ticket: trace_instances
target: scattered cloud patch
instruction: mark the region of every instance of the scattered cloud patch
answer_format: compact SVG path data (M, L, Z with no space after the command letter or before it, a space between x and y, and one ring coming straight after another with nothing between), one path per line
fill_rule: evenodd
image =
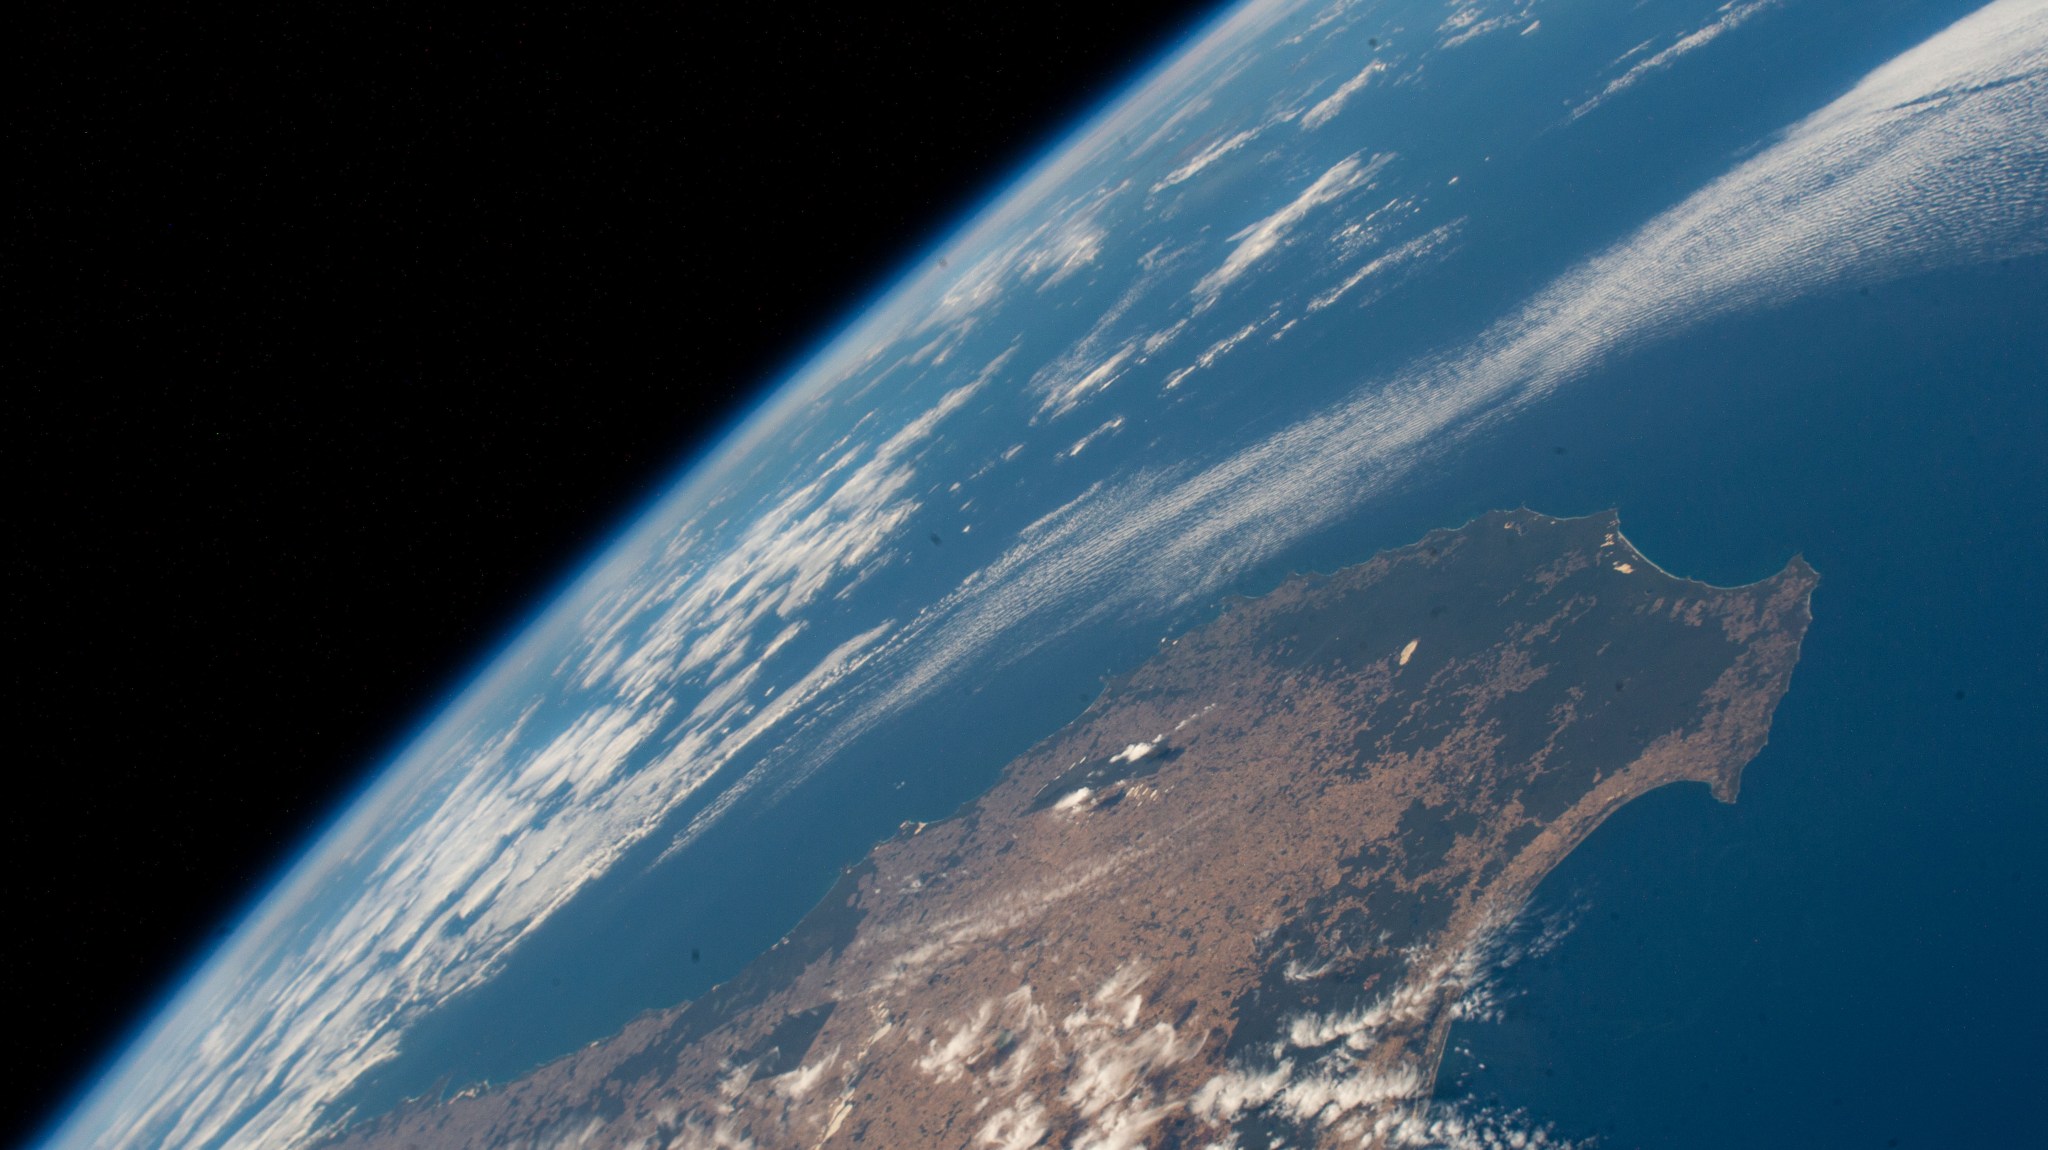
M1677 37L1671 45L1636 63L1625 72L1611 81L1597 94L1574 107L1569 118L1576 120L1637 83L1649 74L1670 67L1678 58L1701 48L1745 23L1765 9L1776 6L1779 0L1731 0L1718 9L1715 18L1699 28ZM1617 64L1645 48L1652 41L1646 41L1616 61Z
M1068 811L1076 809L1089 801L1093 795L1092 789L1087 787L1081 787L1063 796L1053 804L1051 809L1058 811Z
M1405 271L1427 258L1437 255L1456 235L1463 222L1462 217L1375 256L1360 266L1339 283L1312 298L1305 309L1311 313L1326 309L1368 281L1382 282L1396 272ZM1377 298L1383 292L1375 291L1363 303Z
M1113 763L1127 762L1135 763L1151 755L1158 750L1159 744L1154 741L1143 741L1131 743L1111 757L1109 761Z
M1502 941L1531 932L1515 930L1513 920L1498 916L1480 924L1470 939L1443 955L1415 954L1407 973L1391 992L1362 1008L1325 1014L1310 1012L1293 1018L1277 1047L1208 1078L1186 1100L1189 1113L1214 1129L1227 1130L1252 1117L1280 1118L1328 1142L1393 1147L1561 1147L1548 1128L1531 1124L1518 1114L1429 1098L1434 1073L1396 1040L1408 1041L1447 1012L1457 1018L1463 1003L1496 978L1510 952L1516 960L1529 953L1529 944Z
M1178 387L1189 375L1212 366L1257 331L1264 321L1253 321L1213 343L1190 363L1170 373L1163 385L1164 390L1172 390Z
M1531 11L1536 7L1536 0L1517 0L1503 6L1497 0L1451 0L1451 10L1437 30L1442 38L1437 46L1442 49L1453 49L1484 35L1511 28L1521 27L1524 34L1533 29L1535 21Z
M1159 260L1137 277L1070 348L1034 372L1027 386L1039 399L1039 415L1062 416L1118 381L1127 366L1139 361L1173 338L1175 330L1147 335L1131 334L1123 321L1136 305L1149 297L1159 280L1174 265L1172 260Z
M1197 154L1153 184L1149 191L1156 194L1188 180L1218 160L1242 147L1258 136L1264 128L1260 127L1243 130L1216 141L1201 150Z
M1386 71L1388 67L1384 61L1374 60L1303 114L1300 119L1300 125L1303 130L1313 130L1335 118L1352 96L1366 87L1374 77Z
M1286 242L1291 232L1318 207L1333 202L1369 184L1394 157L1386 152L1362 161L1360 152L1337 162L1278 210L1230 237L1237 245L1220 266L1203 277L1193 289L1199 307L1207 307L1250 268Z
M1084 449L1097 440L1117 432L1125 425L1125 417L1118 415L1106 421L1079 439L1063 453L1064 457L1078 456Z

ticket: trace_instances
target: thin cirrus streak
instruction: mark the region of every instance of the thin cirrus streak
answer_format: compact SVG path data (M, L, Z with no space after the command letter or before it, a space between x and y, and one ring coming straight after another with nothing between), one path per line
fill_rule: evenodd
M1357 153L1336 162L1281 208L1230 237L1236 244L1221 264L1197 282L1193 290L1198 312L1214 304L1223 291L1287 241L1291 235L1313 211L1369 185L1394 157L1384 152L1364 160Z
M1535 6L1535 0L1517 0L1505 6L1506 10L1487 16L1484 10L1489 6L1480 0L1452 0L1451 12L1436 30L1445 37L1439 44L1441 48L1452 49L1488 34L1511 28L1527 31L1534 28L1536 23L1531 11Z
M1154 470L1088 492L1029 532L999 560L913 622L892 644L905 667L883 694L865 704L854 727L921 696L994 646L1040 645L1061 625L1138 606L1189 601L1351 511L1463 437L1506 419L1618 353L1731 312L1769 305L1847 282L1874 282L1932 269L2048 250L2048 5L2036 0L1997 0L1867 75L1853 90L1783 132L1770 147L1654 219L1622 243L1569 271L1463 347L1357 389L1351 398L1200 470Z
M1598 93L1573 108L1569 118L1576 120L1637 83L1649 74L1670 67L1679 57L1701 48L1745 23L1765 9L1776 6L1780 0L1731 0L1719 9L1715 18L1696 30L1678 37L1670 46L1640 61L1610 82ZM1648 45L1647 41L1629 54Z
M1375 77L1387 71L1388 65L1383 60L1374 60L1300 116L1300 125L1303 130L1313 130L1335 119L1352 97L1367 86Z

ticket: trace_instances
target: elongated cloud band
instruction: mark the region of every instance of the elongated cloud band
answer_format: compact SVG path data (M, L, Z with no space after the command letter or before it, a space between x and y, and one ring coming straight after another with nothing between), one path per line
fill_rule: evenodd
M1026 619L1043 635L1048 616L1105 613L1202 596L1295 540L1347 514L1465 435L1502 420L1617 354L1733 311L1764 306L1847 282L1883 280L1935 268L2048 250L2048 6L2033 0L1998 0L1871 73L1845 95L1789 129L1765 150L1648 223L1625 241L1567 273L1464 346L1362 387L1349 400L1199 471L1156 471L1092 491L1030 532L1001 561L923 618L917 664L875 708L898 706L999 642L1013 649ZM1327 190L1357 179L1348 161L1317 182Z

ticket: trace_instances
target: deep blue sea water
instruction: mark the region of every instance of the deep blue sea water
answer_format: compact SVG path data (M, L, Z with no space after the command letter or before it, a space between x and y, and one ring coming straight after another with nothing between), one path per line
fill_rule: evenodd
M1747 771L1739 803L1725 808L1694 786L1652 795L1618 814L1546 881L1534 904L1576 913L1577 929L1555 952L1509 970L1507 1020L1457 1028L1441 1089L1496 1098L1612 1147L2011 1145L2048 1085L2038 1043L2048 1021L2037 978L2048 937L2042 828L2048 825L2048 534L2048 474L2038 454L2048 439L2048 295L2040 262L1989 267L1836 296L1717 326L1696 340L1636 357L1519 427L1503 453L1553 454L1551 473L1527 491L1532 505L1572 509L1618 504L1631 539L1667 569L1724 583L1763 576L1797 549L1822 572L1812 629L1768 746Z
M1459 1026L1441 1083L1445 1093L1494 1099L1615 1147L1962 1145L2012 1129L2045 1084L2035 1044L2048 1022L2033 970L2048 943L2040 833L2048 818L2048 604L2040 593L2048 566L2048 486L2038 454L2048 435L2048 266L2032 260L1843 293L1715 326L1623 360L1472 448L1443 473L1307 546L1286 567L1334 567L1493 507L1523 504L1565 515L1618 506L1632 541L1672 572L1726 584L1765 577L1802 552L1823 574L1805 652L1766 749L1747 771L1739 804L1724 807L1695 786L1655 793L1613 818L1541 888L1535 906L1570 910L1577 927L1557 951L1506 971L1507 1019ZM922 707L862 760L828 774L764 819L737 822L684 874L607 885L560 913L497 981L421 1028L407 1057L360 1098L369 1109L435 1081L505 1080L560 1049L563 1034L598 1039L636 1011L685 999L735 972L822 895L834 872L905 818L936 818L981 789L1007 759L1081 709L1102 678L1145 657L1150 634L1104 640ZM1254 593L1285 574L1281 565L1247 575L1239 589ZM604 938L606 960L593 966L590 939Z
M1651 795L1611 820L1545 884L1535 901L1577 922L1561 948L1503 973L1507 1018L1457 1028L1440 1089L1494 1100L1611 1147L1997 1145L2048 1083L2033 1044L2048 1018L2032 983L2045 943L2040 827L2048 826L2048 605L2042 601L2048 498L2048 261L2030 260L1840 290L1766 312L1721 319L1619 358L1225 589L1255 595L1298 568L1333 569L1500 506L1572 515L1617 507L1630 539L1666 570L1723 584L1761 579L1801 552L1823 575L1805 653L1772 734L1732 807L1691 786ZM1485 132L1502 144L1460 184L1468 253L1340 326L1304 330L1279 350L1247 347L1173 402L1136 412L1126 436L1201 458L1217 427L1256 437L1416 355L1464 338L1585 255L1627 233L1971 4L1880 2L1791 6L1735 52L1707 54L1571 132L1540 130L1554 112L1517 109L1482 49L1470 61L1472 84L1388 93L1389 118L1371 146L1395 149L1419 171L1460 164ZM440 1085L507 1079L731 976L793 924L846 866L905 819L939 818L984 789L1004 763L1078 713L1109 676L1215 611L1215 597L984 670L899 716L778 806L728 818L683 860L654 865L669 835L659 834L520 945L501 974L408 1032L405 1051L350 1098L367 1114ZM948 542L887 576L906 603L926 600L993 557L1021 521L1130 460L1107 451L1019 477L1041 487L971 538L940 522ZM1583 56L1594 17L1545 11L1546 43ZM1248 296L1219 308L1219 323L1257 314L1268 301ZM1347 138L1302 166L1311 173L1361 143ZM965 467L998 443L947 444ZM1106 308L1123 283L1109 276L1090 306ZM1046 321L1085 329L1087 307Z

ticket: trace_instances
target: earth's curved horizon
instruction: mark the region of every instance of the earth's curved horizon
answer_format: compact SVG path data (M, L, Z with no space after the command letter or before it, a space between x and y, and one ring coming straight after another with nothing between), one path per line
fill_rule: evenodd
M1666 1147L2012 1140L2047 1016L2006 957L2044 944L2033 846L2048 783L2013 765L2048 761L2038 575L2048 556L2031 510L2047 504L2048 1L1974 0L1247 0L1218 14L1014 181L828 341L665 493L387 766L44 1136L50 1148L300 1146L568 1058L739 977L876 841L1008 787L1003 770L1113 683L1232 617L1230 595L1271 595L1291 571L1341 571L1494 508L1621 509L1654 564L1613 575L1730 584L1761 571L1828 571L1827 605L1740 806L1703 805L1665 788L1627 805L1524 895L1573 937L1501 976L1499 1010L1436 1030L1441 1065L1399 1097L1423 1146L1495 1135ZM1138 1113L1145 1079L1040 1131L1117 1144L1100 1116ZM1917 1053L1963 1043L1983 1065L1929 1068ZM668 1126L671 1144L718 1136L715 1122ZM1200 999L1192 1012L1227 1030L1230 1002ZM991 1145L1030 1145L1024 1121L990 1133Z

